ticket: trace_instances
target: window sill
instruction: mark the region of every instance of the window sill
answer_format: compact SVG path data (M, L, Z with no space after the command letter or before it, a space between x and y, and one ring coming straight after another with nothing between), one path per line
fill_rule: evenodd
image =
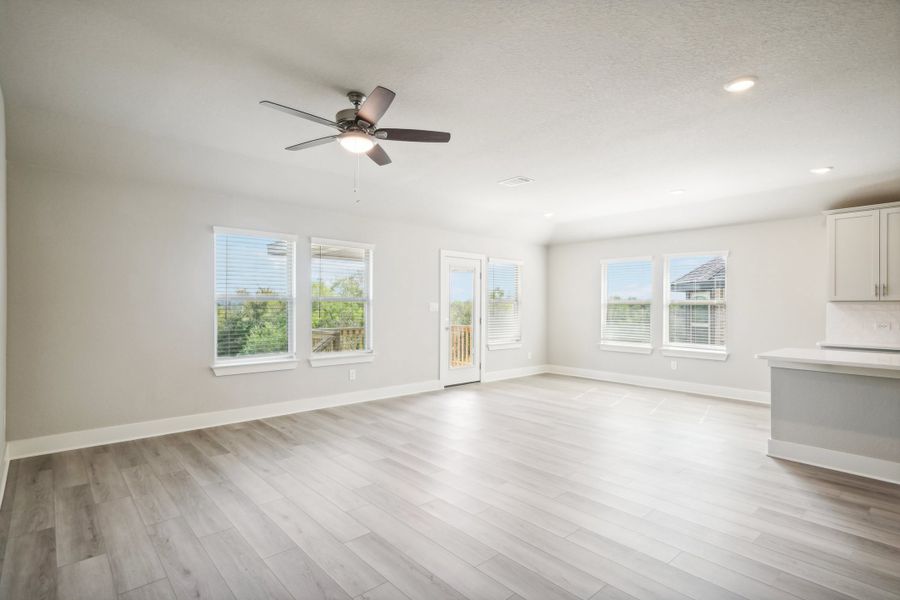
M601 342L597 344L600 349L606 351L630 353L643 354L650 355L653 351L652 345L635 343L619 342Z
M664 347L660 350L662 355L672 357L693 358L707 360L725 361L728 357L728 353L725 349L719 350L694 348L680 347Z
M297 359L293 357L280 358L265 360L251 360L227 362L213 364L211 368L216 376L222 376L273 371L288 370L295 369L298 363Z
M320 367L360 363L368 363L373 361L375 356L373 352L369 351L365 352L341 353L330 353L310 356L308 360L312 367Z
M519 349L524 345L520 342L512 342L510 343L500 343L488 344L488 349L492 351L495 350Z

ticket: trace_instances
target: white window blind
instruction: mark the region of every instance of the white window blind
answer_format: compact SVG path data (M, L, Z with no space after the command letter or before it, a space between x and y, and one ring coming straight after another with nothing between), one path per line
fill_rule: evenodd
M313 354L364 352L371 351L371 281L373 248L369 245L313 239L311 244L312 348Z
M521 282L521 264L517 262L494 259L490 259L488 266L487 311L487 339L489 347L520 343L522 339L521 330L520 300Z
M282 234L215 228L216 362L254 358L280 358L294 354L294 312L295 292L294 277L295 237Z
M726 290L727 258L724 253L706 253L702 254L666 257L666 277L665 281L666 303L666 345L676 346L725 349L726 317Z
M610 260L602 265L603 300L601 324L601 342L608 343L651 345L652 281L653 264L651 259Z

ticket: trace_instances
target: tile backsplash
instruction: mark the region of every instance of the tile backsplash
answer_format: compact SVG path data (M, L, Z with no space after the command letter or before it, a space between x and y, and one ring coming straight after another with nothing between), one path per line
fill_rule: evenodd
M826 305L826 341L830 343L838 343L860 345L868 345L900 348L900 302L833 302Z

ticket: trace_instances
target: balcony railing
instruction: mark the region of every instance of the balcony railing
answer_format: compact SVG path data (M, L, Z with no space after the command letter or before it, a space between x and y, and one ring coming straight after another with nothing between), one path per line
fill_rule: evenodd
M338 328L316 329L312 330L312 349L314 353L331 352L346 352L366 350L365 332L365 328L353 327L349 328Z
M450 332L450 364L451 368L469 366L473 364L473 360L472 325L451 325Z

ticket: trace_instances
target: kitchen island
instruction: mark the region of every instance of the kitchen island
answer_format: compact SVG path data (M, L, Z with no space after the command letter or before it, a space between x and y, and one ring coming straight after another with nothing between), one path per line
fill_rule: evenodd
M786 348L757 355L769 362L771 377L771 434L767 450L770 456L822 467L896 483L900 483L900 352L799 348Z

